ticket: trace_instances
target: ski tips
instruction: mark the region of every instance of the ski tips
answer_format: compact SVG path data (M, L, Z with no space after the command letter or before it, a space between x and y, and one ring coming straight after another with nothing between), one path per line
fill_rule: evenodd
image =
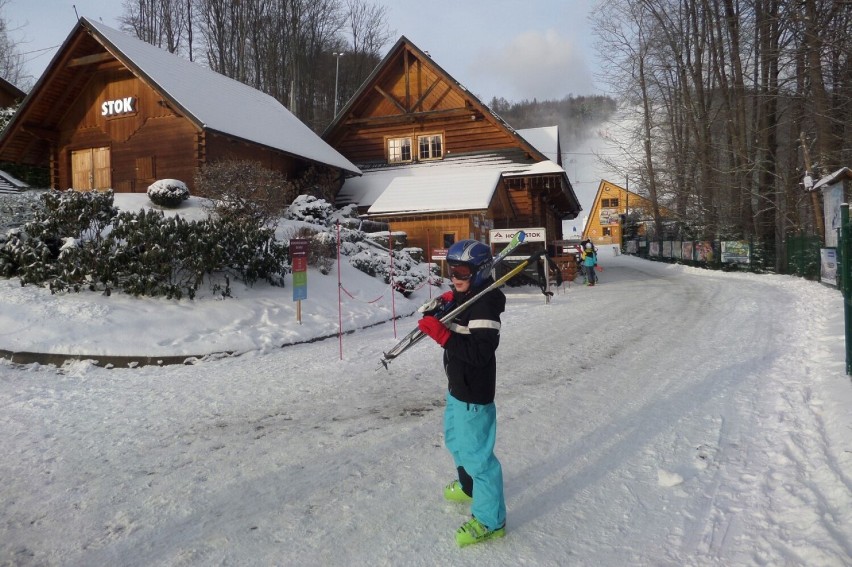
M521 230L518 233L518 241L520 242L524 242L526 235L525 231Z

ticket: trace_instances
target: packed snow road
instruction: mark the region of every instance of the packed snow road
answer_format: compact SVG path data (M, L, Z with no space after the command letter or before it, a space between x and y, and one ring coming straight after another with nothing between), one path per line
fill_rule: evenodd
M548 305L533 288L510 288L498 357L498 456L503 462L508 513L507 538L459 550L452 535L470 512L462 505L443 502L440 488L453 478L452 462L441 444L444 386L438 345L426 340L392 363L390 372L376 370L381 352L396 343L389 324L360 331L345 338L343 362L334 340L188 366L109 371L82 362L62 368L0 364L0 477L0 565L848 565L852 556L852 420L848 417L849 379L843 375L841 294L824 286L787 277L718 273L619 257L604 259L600 286L563 288ZM415 324L411 318L398 322L400 337Z

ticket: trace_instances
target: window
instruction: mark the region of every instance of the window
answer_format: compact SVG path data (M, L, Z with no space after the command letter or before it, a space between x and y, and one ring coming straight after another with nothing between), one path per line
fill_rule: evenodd
M443 248L447 249L452 246L455 242L455 233L443 233Z
M393 163L408 162L412 160L411 138L393 138L388 140L388 162Z
M430 135L426 136L421 136L418 138L419 152L419 159L423 160L430 159L440 159L442 156L442 135Z
M610 227L602 227L603 232L603 236L612 236L612 231Z
M620 201L616 198L612 198L614 199L602 199L601 202L601 206L604 208L617 208L618 206L618 201Z

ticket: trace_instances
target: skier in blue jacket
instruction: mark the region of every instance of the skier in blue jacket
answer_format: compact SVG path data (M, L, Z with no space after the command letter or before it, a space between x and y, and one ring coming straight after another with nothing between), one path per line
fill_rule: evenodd
M597 279L595 271L595 267L597 264L597 257L595 249L591 243L586 243L583 255L583 265L587 275L587 286L594 286Z
M496 350L499 344L500 315L505 309L506 297L500 289L493 289L445 326L437 317L427 315L420 320L419 328L444 348L443 361L448 380L444 425L445 444L452 456L458 473L458 480L454 480L445 487L444 496L447 500L471 504L472 518L456 531L456 544L463 546L505 536L506 515L501 464L494 454L496 435L496 407L494 403L496 384ZM444 299L460 304L494 282L491 276L492 260L490 248L477 240L464 240L451 245L447 254L454 291L445 293Z

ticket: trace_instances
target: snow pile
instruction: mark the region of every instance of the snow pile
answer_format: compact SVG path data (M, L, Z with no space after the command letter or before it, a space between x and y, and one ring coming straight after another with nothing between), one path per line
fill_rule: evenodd
M147 194L153 203L163 207L174 208L178 206L190 197L190 193L186 184L180 180L170 179L162 179L155 182L148 187Z

